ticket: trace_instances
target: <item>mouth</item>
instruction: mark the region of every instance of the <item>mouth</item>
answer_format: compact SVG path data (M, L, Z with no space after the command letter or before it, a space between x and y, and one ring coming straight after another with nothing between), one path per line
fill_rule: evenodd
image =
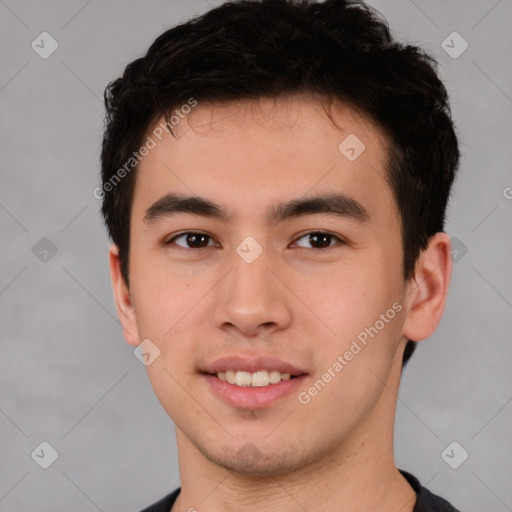
M298 376L287 373L282 373L277 370L261 370L254 372L250 372L238 370L228 370L224 371L220 371L213 375L220 380L233 385L245 387L263 387L275 385L281 382L296 378Z
M275 403L298 392L299 388L304 385L308 376L307 372L297 366L274 357L259 356L253 357L230 356L221 358L203 367L201 373L204 377L210 391L218 398L232 407L246 409L260 409L269 407Z

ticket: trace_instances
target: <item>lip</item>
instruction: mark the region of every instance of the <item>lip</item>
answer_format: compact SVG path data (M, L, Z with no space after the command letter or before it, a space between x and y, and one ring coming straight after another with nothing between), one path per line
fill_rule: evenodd
M262 409L270 406L279 400L297 391L299 387L303 385L307 375L306 374L287 380L261 387L240 386L222 381L214 375L204 374L203 376L206 380L214 394L230 405L238 408L249 409Z
M275 356L261 355L232 355L220 357L203 366L202 374L213 393L219 398L231 406L246 409L262 409L270 406L279 400L291 394L303 385L308 373L297 364L287 362ZM278 383L259 387L240 386L222 381L216 377L216 373L228 370L241 371L252 373L262 370L275 371L292 374L294 378L283 380Z
M305 370L294 364L286 362L283 360L274 356L247 356L243 357L239 355L225 356L216 359L203 367L201 372L209 374L215 374L222 371L232 370L253 373L261 370L274 371L278 371L281 373L289 373L297 377L301 376L307 373Z

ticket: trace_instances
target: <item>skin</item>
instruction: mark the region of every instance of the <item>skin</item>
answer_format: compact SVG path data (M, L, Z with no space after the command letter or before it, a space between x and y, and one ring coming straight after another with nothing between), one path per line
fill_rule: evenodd
M374 124L343 104L333 104L334 126L318 99L293 96L277 100L263 99L222 104L201 102L177 127L176 137L166 136L142 161L137 172L130 231L130 287L122 280L116 246L111 247L109 257L115 301L126 341L134 346L149 338L162 352L147 369L151 385L176 428L182 491L172 511L205 510L216 512L266 510L286 512L301 509L312 511L347 511L413 511L416 494L395 467L393 455L393 427L405 339L419 341L431 335L441 319L451 275L450 243L447 233L437 233L417 261L414 279L403 281L399 213L385 175L387 139ZM353 340L398 301L403 309L307 404L300 403L295 392L264 409L242 409L227 404L213 393L199 369L219 355L243 354L247 355L272 354L308 370L308 376L301 391L307 390L351 345ZM275 201L340 191L361 203L370 215L369 223L318 213L269 224L265 218L266 208ZM166 217L149 224L143 221L147 209L169 191L199 195L224 205L234 216L227 222L187 213ZM352 163L337 148L350 133L365 143L366 150ZM250 265L240 257L235 248L249 235L264 249L261 255ZM185 236L166 246L164 242L189 229L209 235L204 249L191 249ZM303 234L323 230L347 242L327 239L328 249L321 251ZM250 441L261 454L251 462L242 459L238 453Z

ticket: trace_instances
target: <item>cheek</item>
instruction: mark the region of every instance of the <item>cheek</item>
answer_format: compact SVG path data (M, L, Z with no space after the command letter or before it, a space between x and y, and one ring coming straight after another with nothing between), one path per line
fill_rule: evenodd
M339 355L344 361L343 375L350 374L355 384L362 378L367 378L370 374L369 369L373 369L376 373L385 372L385 367L390 365L401 337L401 328L403 321L403 310L399 269L391 268L383 258L373 260L371 265L362 265L359 269L335 273L320 287L311 292L309 299L330 331L325 330L323 341L316 348L319 364L319 371L325 371L335 363ZM361 381L358 386L365 387L365 382Z
M187 313L200 300L203 287L200 281L189 272L185 274L178 269L170 267L169 263L160 258L152 258L151 253L139 256L135 250L132 260L131 287L135 311L140 334L146 337L158 339L168 338L173 329Z
M364 303L363 314L348 314L337 323L337 337L319 348L320 353L315 375L308 387L302 390L311 401L310 409L325 417L325 422L329 423L333 411L338 411L339 415L335 429L350 430L354 423L365 417L378 401L391 370L397 343L400 337L401 313L396 311L400 305L394 302L396 310L393 306L380 308L373 304L371 312ZM384 314L387 321L381 319L380 314Z
M357 268L352 267L332 272L325 278L316 283L310 282L308 288L304 288L301 293L318 313L319 317L334 331L335 337L344 340L352 337L369 325L374 323L378 318L393 302L387 304L391 299L392 295L387 284L378 268L361 266Z
M148 368L148 375L157 393L157 388L174 389L177 385L172 377L176 377L182 383L196 372L195 367L199 345L208 335L208 327L211 323L211 316L207 310L208 304L208 291L215 285L217 273L211 278L205 275L199 279L196 272L182 272L178 267L170 268L168 262L162 265L157 258L151 262L149 257L140 264L135 258L132 285L137 326L141 339L149 339L156 344L160 351L159 359ZM172 393L178 395L178 389ZM165 392L166 400L170 400Z

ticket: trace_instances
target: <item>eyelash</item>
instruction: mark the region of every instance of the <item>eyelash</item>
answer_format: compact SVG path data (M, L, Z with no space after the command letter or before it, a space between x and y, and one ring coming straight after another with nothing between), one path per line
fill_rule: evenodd
M310 248L316 252L323 252L333 248L340 245L345 245L348 243L338 236L326 231L318 230L314 231L309 231L300 235L299 237L295 239L295 242L309 235L325 235L335 240L339 243L336 245L330 245L324 248ZM208 237L211 241L214 238L205 233L201 232L190 231L186 231L178 234L168 240L164 242L164 245L172 245L175 240L184 236L191 235L202 235ZM184 249L190 251L198 251L212 246L200 247L196 248L192 247L187 247L177 246L181 249ZM305 247L298 247L303 249Z

